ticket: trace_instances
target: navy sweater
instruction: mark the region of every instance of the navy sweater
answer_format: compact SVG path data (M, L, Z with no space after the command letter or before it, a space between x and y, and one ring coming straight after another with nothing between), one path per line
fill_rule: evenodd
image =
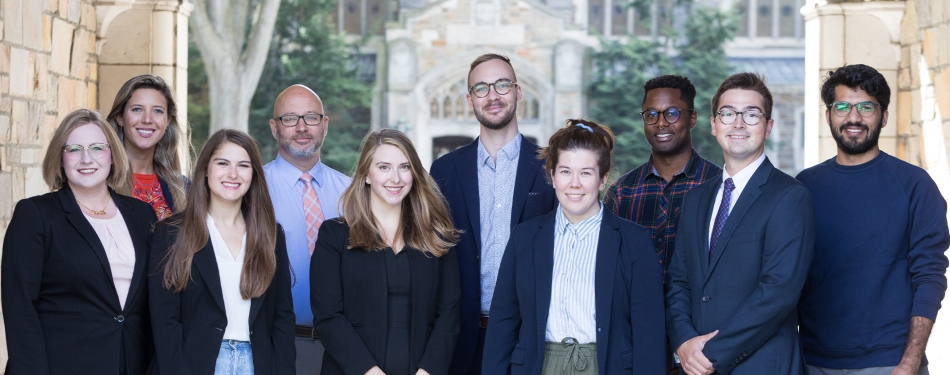
M815 207L816 225L815 252L799 306L801 341L808 365L832 368L859 368L896 365L900 362L906 343L911 316L920 316L935 320L947 287L946 271L948 260L944 253L950 244L947 219L947 206L935 183L924 170L882 152L876 158L859 166L842 166L832 158L802 172L796 177L810 190Z

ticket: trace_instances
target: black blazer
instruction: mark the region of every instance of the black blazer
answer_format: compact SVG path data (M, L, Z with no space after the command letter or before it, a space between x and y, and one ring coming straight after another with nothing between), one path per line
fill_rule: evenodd
M0 283L9 357L5 373L11 375L82 374L119 374L120 354L124 348L127 374L143 374L153 356L147 304L146 272L151 228L156 219L154 211L147 203L109 191L127 226L134 247L136 260L130 287L124 309L120 305L108 258L97 234L84 216L68 185L57 191L21 200L17 204L4 239Z
M750 374L798 375L804 373L804 363L799 342L797 305L813 255L815 224L810 193L801 183L777 169L766 159L754 173L738 198L722 230L711 260L708 255L710 222L714 214L712 210L722 177L707 181L688 192L685 198L677 232L676 246L669 272L671 279L666 285L667 327L671 345L675 349L691 338L718 330L718 334L704 345L703 353L712 363L718 374Z
M605 210L598 234L595 271L595 295L597 362L600 375L633 374L666 374L665 353L664 304L661 267L657 261L650 231ZM512 374L523 375L541 374L545 351L545 336L551 300L554 259L556 209L547 214L516 226L509 241L502 261L490 312L490 318L486 335L482 373L496 375Z
M454 374L467 373L473 364L477 348L481 310L480 255L481 245L479 187L477 168L477 148L479 139L441 157L432 164L430 174L438 185L449 206L455 227L463 231L456 246L461 281L460 316L460 332L450 371ZM516 177L512 200L511 227L551 211L557 204L554 189L545 177L544 162L537 159L538 146L522 137Z
M185 291L179 294L163 287L163 261L179 230L166 222L177 219L181 213L156 225L152 243L152 256L149 263L149 283L152 323L155 328L155 342L157 357L157 373L171 375L210 375L214 373L216 361L227 324L227 320L216 259L210 239L206 245L194 255L191 270L192 279ZM276 246L276 271L268 289L261 297L251 299L251 307L249 317L250 340L255 374L260 375L295 374L296 355L294 329L295 320L291 294L290 268L283 231L278 223Z
M347 250L350 228L339 219L324 221L319 230L318 239L311 261L311 304L314 317L314 327L324 344L325 350L321 375L361 375L381 362L386 353L388 313L386 308L387 286L385 255L382 251ZM411 270L412 300L412 318L409 347L410 363L415 367L424 369L433 375L447 375L459 328L458 304L459 292L458 263L454 248L440 258L406 247Z

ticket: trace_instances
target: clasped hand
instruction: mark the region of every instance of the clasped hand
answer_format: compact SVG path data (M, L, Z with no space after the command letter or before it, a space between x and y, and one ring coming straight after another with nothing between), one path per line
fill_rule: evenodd
M706 357L702 351L706 343L718 334L718 330L708 334L695 337L683 343L676 351L683 369L688 375L709 375L715 372L712 363Z

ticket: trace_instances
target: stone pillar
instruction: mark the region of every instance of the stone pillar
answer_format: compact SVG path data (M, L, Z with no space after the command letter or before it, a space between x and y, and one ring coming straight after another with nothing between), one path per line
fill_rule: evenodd
M805 91L805 168L814 165L835 155L837 147L828 128L825 116L825 107L820 97L820 86L828 71L849 64L865 64L873 67L882 73L892 89L892 99L888 109L889 121L881 133L880 146L883 151L898 156L898 132L897 119L901 116L896 98L899 65L901 61L901 22L905 5L905 1L881 0L854 1L842 0L809 0L801 11L805 19L806 72Z
M188 17L194 5L185 0L94 0L98 23L96 47L98 56L99 81L98 98L100 111L106 114L110 111L118 90L128 79L141 74L154 74L163 78L172 88L179 110L178 117L181 124L187 124L187 87ZM190 163L190 142L189 129L184 125L179 149L183 167L187 170Z

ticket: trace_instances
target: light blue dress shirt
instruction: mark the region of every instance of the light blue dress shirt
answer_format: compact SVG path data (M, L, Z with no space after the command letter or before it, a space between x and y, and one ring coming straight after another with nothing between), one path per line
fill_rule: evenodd
M284 229L288 254L294 277L292 289L292 293L297 326L313 326L313 318L310 302L310 254L303 205L303 195L304 183L299 179L303 173L279 155L276 159L264 166L264 172L271 198L273 203L277 221ZM351 182L351 178L318 162L309 172L313 178L312 182L319 198L325 219L329 220L339 216L338 203L342 194Z
M482 314L488 315L501 261L510 235L513 197L522 140L520 133L498 151L494 161L480 140L477 147L477 168L479 189L480 237L481 241L480 258L480 276L481 296L480 305Z
M603 214L603 204L600 210L593 216L575 224L570 223L563 211L562 207L558 205L555 221L555 237L551 297L545 334L545 340L549 342L558 342L567 337L571 337L583 344L596 342L596 295L595 291L596 257Z

